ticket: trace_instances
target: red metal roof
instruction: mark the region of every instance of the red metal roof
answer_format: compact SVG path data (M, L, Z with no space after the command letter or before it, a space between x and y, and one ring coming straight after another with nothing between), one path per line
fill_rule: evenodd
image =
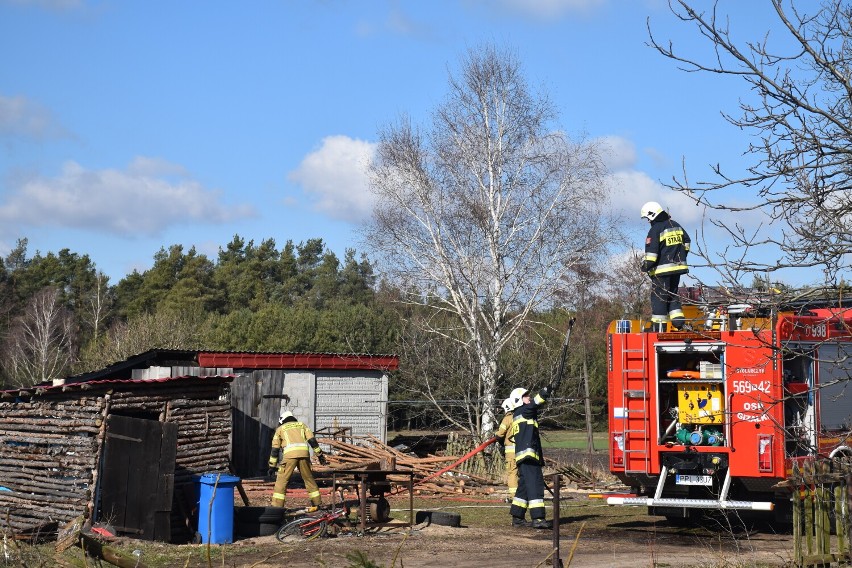
M201 367L214 368L228 367L236 369L305 369L318 370L327 369L350 370L371 370L392 371L398 369L400 357L393 355L346 354L316 353L268 353L246 352L198 352L198 363Z

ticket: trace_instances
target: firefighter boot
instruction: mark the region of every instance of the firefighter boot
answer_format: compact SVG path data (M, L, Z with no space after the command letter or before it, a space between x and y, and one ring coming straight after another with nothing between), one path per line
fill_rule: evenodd
M512 519L512 526L517 528L520 527L526 527L530 526L529 522L528 522L522 517L517 517L513 516Z
M552 523L544 519L534 519L531 526L535 529L552 529Z

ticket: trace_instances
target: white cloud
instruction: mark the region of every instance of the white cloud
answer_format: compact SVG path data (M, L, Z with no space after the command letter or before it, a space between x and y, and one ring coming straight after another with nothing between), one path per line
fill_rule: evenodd
M630 169L635 167L637 158L635 146L633 142L625 138L613 135L599 138L595 141L600 148L601 154L605 164L610 171L618 171Z
M128 174L141 177L171 176L187 177L188 173L183 166L158 158L154 158L142 156L138 156L133 159L128 167Z
M628 219L633 219L640 223L647 223L639 218L639 211L642 205L649 201L659 202L672 217L682 224L700 223L704 211L702 207L698 207L689 197L669 189L649 177L646 173L635 170L622 170L610 174L610 183L615 190L616 196L615 201Z
M12 136L32 138L38 140L63 137L68 135L65 129L58 123L49 110L41 105L22 96L8 97L0 95L0 136Z
M22 182L8 199L0 205L0 221L8 225L53 226L69 227L124 236L156 236L172 225L192 223L219 223L255 215L250 206L227 206L219 202L219 192L206 189L192 179L168 180L152 175L153 171L174 173L184 171L179 167L161 160L140 157L136 159L126 171L113 170L88 170L73 161L66 162L58 176L53 178L36 177Z
M337 219L357 222L366 219L371 213L373 198L370 192L367 171L376 149L376 144L340 135L323 138L320 148L305 157L297 169L289 173L288 179L300 185L306 193L314 199L315 209Z

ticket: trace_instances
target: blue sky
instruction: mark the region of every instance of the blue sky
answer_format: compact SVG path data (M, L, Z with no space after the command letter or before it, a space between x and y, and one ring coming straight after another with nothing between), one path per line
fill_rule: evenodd
M347 246L362 250L356 231L371 207L363 170L382 128L404 112L422 124L447 93L448 77L468 49L490 42L516 51L530 83L549 93L566 131L606 142L612 174L621 191L616 201L639 248L648 225L638 218L638 207L647 200L659 200L691 231L701 222L701 211L661 187L686 164L692 179L708 177L708 163L739 164L750 135L726 124L719 111L735 111L739 98L748 94L743 83L725 77L686 73L648 47L647 19L657 36L694 52L708 52L694 30L675 19L664 0L273 0L234 2L211 0L0 0L0 254L6 255L18 238L28 237L30 254L67 249L89 256L114 283L134 269L146 270L158 248L181 243L213 258L237 234L247 239L274 238L279 246L320 236L341 259ZM768 3L719 0L721 10L732 13L732 28L744 38L758 39L774 24Z

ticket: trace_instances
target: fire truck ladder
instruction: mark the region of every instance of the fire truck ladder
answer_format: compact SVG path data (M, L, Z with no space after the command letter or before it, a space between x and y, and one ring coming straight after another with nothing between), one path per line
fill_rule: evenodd
M623 346L621 358L621 382L623 386L622 401L624 432L624 457L625 473L647 473L650 468L650 438L649 379L647 371L647 335L629 333L621 335Z

